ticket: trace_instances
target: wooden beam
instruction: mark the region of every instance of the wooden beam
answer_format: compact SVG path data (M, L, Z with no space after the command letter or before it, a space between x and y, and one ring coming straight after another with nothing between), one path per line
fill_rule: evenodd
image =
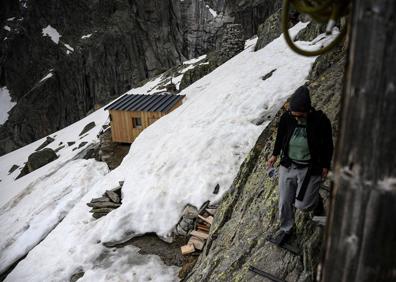
M332 193L331 209L328 221L329 226L326 237L326 251L323 264L324 268L321 281L328 282L338 281L343 282L381 282L396 281L396 159L395 155L396 133L396 17L396 0L355 0L353 4L352 27L351 38L342 106L342 120L336 155L335 170L335 181Z

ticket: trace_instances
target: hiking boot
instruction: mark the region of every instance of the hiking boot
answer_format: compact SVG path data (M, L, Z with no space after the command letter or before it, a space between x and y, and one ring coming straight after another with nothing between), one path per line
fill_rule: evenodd
M274 235L268 237L268 241L276 245L281 245L285 243L290 237L290 233L286 233L286 232L282 230L278 230Z
M319 198L315 207L313 210L313 214L312 215L313 217L317 216L322 217L322 216L326 216L326 212L323 204L323 200L321 196L319 196Z

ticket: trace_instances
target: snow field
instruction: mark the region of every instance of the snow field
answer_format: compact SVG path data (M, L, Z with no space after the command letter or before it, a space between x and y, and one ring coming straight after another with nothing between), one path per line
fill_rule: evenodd
M182 106L145 129L132 145L130 151L119 167L98 180L48 236L27 255L4 281L67 281L77 270L86 272L81 281L147 281L146 272L151 272L150 279L161 281L176 280L176 268L163 266L157 257L140 257L133 253L133 247L115 250L104 247L103 242L123 241L135 235L152 232L164 237L169 236L185 205L189 203L199 207L205 200L218 201L229 188L242 162L269 121L256 125L257 121L275 114L290 94L298 87L303 84L315 58L305 58L291 52L281 36L259 51L253 53L254 45L249 43L247 49L180 93L187 96ZM123 203L120 207L99 220L93 219L86 204L94 197L98 197L106 190L116 187L121 180L125 181L122 191ZM137 89L133 89L129 93L145 94L161 81L160 77ZM86 118L104 122L104 110L99 110ZM314 49L323 43L297 42L303 48ZM300 23L291 29L291 33L295 34L306 25ZM82 126L64 131L77 136ZM220 192L216 196L212 192L216 184L220 184ZM23 147L13 155L20 162ZM268 80L262 80L262 76L276 69ZM61 155L64 162L72 157L70 153ZM118 255L111 256L109 251L115 251ZM4 170L0 167L1 178ZM45 175L38 170L37 175ZM8 167L13 163L8 160Z
M32 248L40 242L63 218L80 198L91 188L94 183L102 178L108 171L107 165L93 160L75 160L67 163L57 170L52 173L51 176L42 177L29 184L27 188L12 201L0 209L0 226L7 226L12 228L4 228L0 229L0 238L2 238L0 244L0 274L4 271L17 260L24 255Z

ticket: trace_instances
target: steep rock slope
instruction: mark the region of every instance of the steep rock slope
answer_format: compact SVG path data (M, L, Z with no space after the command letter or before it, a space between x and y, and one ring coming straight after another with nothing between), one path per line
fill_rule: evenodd
M262 281L262 277L256 275L248 270L250 264L257 267L287 281L315 281L315 275L319 261L323 234L322 228L314 225L307 213L297 212L296 221L296 234L291 241L302 248L301 256L296 256L267 242L266 235L276 230L278 205L277 177L268 177L265 164L272 151L276 129L276 125L283 111L280 111L270 125L264 129L256 144L242 165L238 174L231 187L230 191L221 202L212 227L209 240L192 271L185 281ZM311 92L313 106L324 111L332 121L334 139L338 133L338 120L345 56L345 51L340 47L330 53L322 56L317 59L311 71L308 82Z

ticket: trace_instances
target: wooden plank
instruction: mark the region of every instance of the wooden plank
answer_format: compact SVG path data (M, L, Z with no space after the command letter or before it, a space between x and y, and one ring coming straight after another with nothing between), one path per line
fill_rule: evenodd
M209 236L208 233L194 230L189 234L192 236L194 236L204 240L208 239Z
M194 236L193 236L189 239L188 244L192 244L196 250L202 250L204 246L204 241L199 238L198 238Z
M206 217L206 218L200 215L198 215L199 218L204 221L211 225L213 222L213 217L211 216Z
M189 244L185 245L181 247L181 251L182 255L186 255L194 252L195 250L195 248L193 244Z
M206 210L205 208L205 211L212 215L214 215L216 211L216 209L211 209L207 208Z
M197 224L197 228L203 229L204 230L208 230L209 232L210 226L208 223L204 222L205 223L199 223Z

